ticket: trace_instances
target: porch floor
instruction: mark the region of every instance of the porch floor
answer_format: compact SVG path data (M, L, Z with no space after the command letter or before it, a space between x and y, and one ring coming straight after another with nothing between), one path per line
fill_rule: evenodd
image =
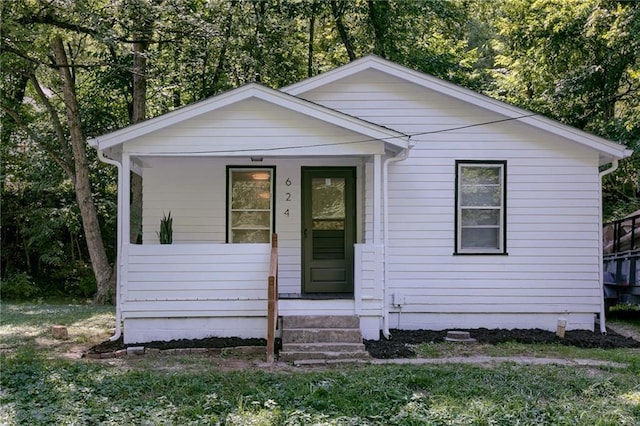
M311 293L307 294L297 293L280 293L278 296L279 299L294 299L317 300L330 300L334 299L351 300L355 299L353 293Z

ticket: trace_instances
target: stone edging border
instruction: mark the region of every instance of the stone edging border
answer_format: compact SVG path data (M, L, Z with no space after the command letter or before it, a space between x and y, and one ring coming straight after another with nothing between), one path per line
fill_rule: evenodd
M121 358L127 356L134 355L138 356L145 355L182 355L204 353L226 356L264 356L266 352L266 347L260 346L244 346L221 348L181 348L167 349L147 348L143 346L132 346L124 349L109 352L99 353L90 353L86 352L82 353L81 358L94 359L106 359Z

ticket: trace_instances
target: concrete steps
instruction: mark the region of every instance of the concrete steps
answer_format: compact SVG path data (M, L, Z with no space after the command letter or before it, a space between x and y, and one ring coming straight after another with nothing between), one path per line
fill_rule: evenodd
M280 361L293 362L324 361L339 360L344 361L369 359L370 357L363 344L359 324L359 318L355 316L287 316L282 318L282 349L279 355Z

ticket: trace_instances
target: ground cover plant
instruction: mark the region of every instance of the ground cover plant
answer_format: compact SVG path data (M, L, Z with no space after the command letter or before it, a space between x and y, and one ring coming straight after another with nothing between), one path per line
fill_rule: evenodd
M83 341L86 348L101 341L113 323L103 319L113 314L92 306L41 305L3 305L0 329L0 424L16 425L81 424L254 424L258 425L467 424L638 424L640 420L640 349L583 349L566 346L564 356L582 358L597 357L623 363L617 367L585 367L552 365L534 366L503 363L488 365L449 364L422 366L342 366L303 368L288 366L268 366L246 359L233 369L233 360L211 355L129 357L107 360L70 359L64 356L64 349L72 351ZM46 338L50 324L64 322L70 327L70 341L52 345ZM512 353L535 350L536 345L505 343L503 347Z

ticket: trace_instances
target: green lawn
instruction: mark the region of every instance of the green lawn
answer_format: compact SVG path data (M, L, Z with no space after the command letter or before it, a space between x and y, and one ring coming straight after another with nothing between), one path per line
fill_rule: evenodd
M412 425L435 424L501 424L632 425L640 423L640 350L588 351L518 345L479 349L497 356L532 353L547 356L551 351L562 357L595 358L627 363L625 368L534 366L505 363L490 367L469 365L387 366L345 366L317 369L287 367L263 368L252 366L242 369L228 369L228 360L204 355L176 356L149 356L97 361L65 358L64 353L84 343L87 347L109 335L113 319L113 310L86 306L42 305L3 305L0 327L0 424L14 425L123 424L182 424L331 425L393 424ZM57 323L69 325L70 341L54 343L48 337L50 325ZM436 356L446 356L450 349L445 346L424 349Z

